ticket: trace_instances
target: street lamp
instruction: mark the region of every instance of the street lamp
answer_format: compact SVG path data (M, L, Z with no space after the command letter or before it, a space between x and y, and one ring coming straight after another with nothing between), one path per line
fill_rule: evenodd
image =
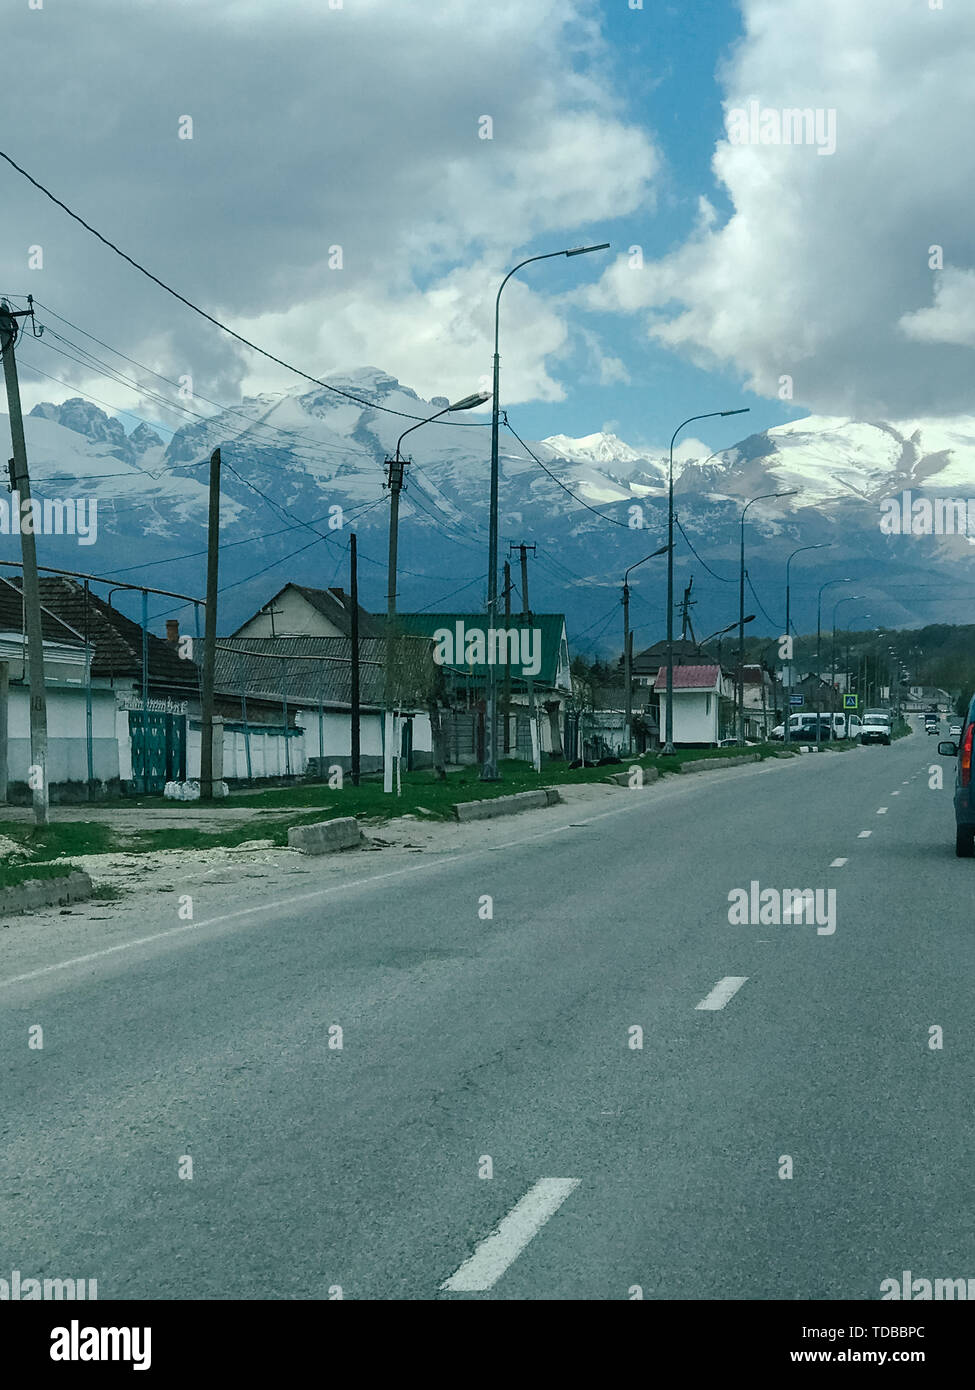
M626 749L628 754L632 751L631 724L632 716L631 663L629 621L629 593L628 576L631 571L649 560L665 553L669 547L664 546L627 568L624 574L623 590L624 640L625 727L624 732Z
M749 500L743 508L740 520L740 570L739 593L739 641L737 695L738 717L738 744L745 745L744 685L744 596L745 574L744 541L744 528L745 516L749 507L759 501L797 494L797 488L773 494L764 494Z
M493 371L493 399L492 414L488 581L487 612L489 633L495 623L497 606L498 550L499 517L498 512L499 468L499 388L500 368L499 343L499 318L501 293L507 283L518 270L533 262L560 256L572 257L609 248L609 242L596 245L573 248L529 257L519 263L506 275L499 288L496 296ZM496 704L497 686L495 665L489 661L485 713L485 753L480 780L499 781L496 751Z
M817 715L821 715L822 709L821 653L821 617L822 595L826 588L839 584L854 582L849 578L826 581L819 589L817 605L817 631L816 662L817 696ZM817 717L817 745L821 743L821 719Z
M789 555L787 562L786 575L785 634L788 639L791 633L791 604L790 571L792 559L798 554L808 550L831 547L832 543L821 543L800 547ZM789 662L789 681L787 706L785 714L784 742L791 743L790 732L791 697L793 667L791 656Z
M677 435L688 424L706 418L722 418L749 412L749 408L740 408L734 410L711 412L684 419L674 432L670 442L669 458L668 509L668 552L667 589L667 661L666 696L667 700L664 755L673 755L673 587L674 503L673 449Z
M836 616L838 608L841 604L866 598L866 596L861 594L841 597L834 605L833 609L831 655L831 683L835 688L836 674Z
M383 740L384 774L383 787L384 793L392 793L393 769L393 731L391 649L396 610L399 500L403 485L406 462L401 457L401 446L406 435L447 413L470 410L482 405L489 397L489 392L479 391L450 404L404 430L397 441L394 458L386 460L390 498L387 611L384 658L384 713Z

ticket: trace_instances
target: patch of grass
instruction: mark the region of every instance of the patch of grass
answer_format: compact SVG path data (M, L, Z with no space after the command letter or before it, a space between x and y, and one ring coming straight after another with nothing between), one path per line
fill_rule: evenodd
M93 888L90 899L104 901L115 901L119 900L125 896L123 892L112 884L102 883Z
M45 827L36 827L19 822L0 822L0 834L16 842L29 852L33 863L43 863L57 858L110 852L119 848L115 831L104 823L71 821L51 824Z
M70 863L53 865L49 864L14 864L7 862L0 862L0 888L16 886L31 881L63 878L74 872L80 872L79 866Z

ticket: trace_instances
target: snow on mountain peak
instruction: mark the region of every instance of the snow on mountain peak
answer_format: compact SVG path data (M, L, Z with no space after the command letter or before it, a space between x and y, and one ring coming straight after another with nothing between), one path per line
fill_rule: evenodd
M611 433L598 432L582 437L574 438L561 434L550 436L541 441L559 457L571 460L605 463L635 463L646 457Z

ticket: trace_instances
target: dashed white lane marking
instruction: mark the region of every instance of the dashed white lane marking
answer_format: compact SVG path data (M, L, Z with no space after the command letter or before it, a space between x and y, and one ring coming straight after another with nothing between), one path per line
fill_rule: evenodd
M890 794L893 796L896 796L900 794L900 790L899 789L894 791Z
M872 832L869 830L864 830L859 833L858 838L866 838L871 836Z
M738 991L746 981L748 977L724 977L715 986L705 998L695 1006L697 1010L704 1010L711 1011L723 1009L727 1003Z
M579 1184L580 1179L540 1179L501 1221L494 1232L484 1239L451 1277L439 1286L445 1291L462 1292L486 1291L492 1287L531 1240Z
M831 868L836 868L844 866L848 861L848 859L844 857L840 857L833 860L830 865Z
M908 779L904 781L903 780L902 785L909 785L909 780L911 779Z
M884 807L878 808L878 809L876 814L881 815L887 813L888 809L885 805Z

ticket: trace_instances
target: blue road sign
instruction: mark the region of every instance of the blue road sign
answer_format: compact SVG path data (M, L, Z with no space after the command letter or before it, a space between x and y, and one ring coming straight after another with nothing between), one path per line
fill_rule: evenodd
M801 707L804 703L804 696L801 694L793 694L788 698L791 706Z

